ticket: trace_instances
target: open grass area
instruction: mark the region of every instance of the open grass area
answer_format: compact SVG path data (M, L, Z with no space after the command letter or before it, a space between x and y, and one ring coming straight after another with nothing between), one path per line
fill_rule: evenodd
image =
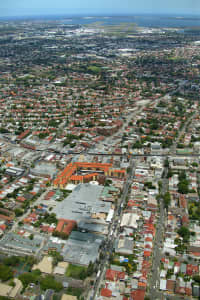
M83 273L85 273L87 269L87 268L82 266L78 266L76 265L70 264L67 269L66 274L67 277L71 277L77 279L82 279L83 275L82 277Z
M88 70L93 72L94 73L98 74L99 73L101 72L101 68L100 67L91 65L91 66L88 67Z

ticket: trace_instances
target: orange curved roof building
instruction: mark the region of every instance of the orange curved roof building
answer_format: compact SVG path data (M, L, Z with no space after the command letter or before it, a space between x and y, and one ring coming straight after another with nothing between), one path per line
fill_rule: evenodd
M125 170L111 170L111 169L112 165L111 163L97 163L79 162L75 162L73 163L69 163L66 167L57 177L54 181L53 184L56 186L65 186L68 182L73 181L77 181L84 182L84 178L86 180L91 178L92 181L94 177L100 175L95 171L99 170L103 171L106 176L110 171L112 171L112 173L120 173L124 175L126 174ZM80 169L92 170L95 172L94 173L83 175L77 175L73 173Z

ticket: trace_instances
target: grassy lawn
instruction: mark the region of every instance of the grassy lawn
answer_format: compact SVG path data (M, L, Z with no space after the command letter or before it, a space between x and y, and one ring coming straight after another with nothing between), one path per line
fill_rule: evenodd
M92 65L88 67L88 70L92 71L94 73L100 73L101 72L101 68L97 66Z
M82 275L81 277L81 274L86 272L87 268L82 266L78 266L76 265L70 264L67 269L66 274L67 277L71 277L77 279L81 279Z

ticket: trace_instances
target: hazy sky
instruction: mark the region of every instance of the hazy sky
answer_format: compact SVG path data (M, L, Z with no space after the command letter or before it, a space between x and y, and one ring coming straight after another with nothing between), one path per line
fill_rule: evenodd
M200 14L200 0L132 0L0 0L0 16L11 16L49 14L106 14L127 14L148 13L155 14L159 13L188 14Z

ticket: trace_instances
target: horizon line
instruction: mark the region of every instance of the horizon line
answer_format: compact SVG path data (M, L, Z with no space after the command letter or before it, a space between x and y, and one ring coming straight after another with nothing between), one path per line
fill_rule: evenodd
M136 12L134 13L98 13L69 13L65 14L61 13L52 13L44 14L46 13L36 14L30 14L14 15L0 16L0 19L8 19L12 18L12 19L16 18L17 19L32 18L51 17L99 17L122 17L141 16L148 16L146 15L153 16L167 16L186 17L200 17L200 13L197 14L193 13L163 13L165 12L155 13Z

